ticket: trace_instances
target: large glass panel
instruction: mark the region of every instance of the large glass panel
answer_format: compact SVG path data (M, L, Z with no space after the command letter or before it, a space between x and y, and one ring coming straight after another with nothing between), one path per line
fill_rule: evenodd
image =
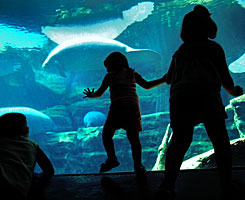
M120 51L128 57L130 66L148 80L159 78L167 72L173 54L182 42L179 36L183 16L199 3L206 6L210 11L218 26L218 34L215 40L224 48L231 75L236 83L244 88L245 54L245 0L158 0L148 1L128 0L124 1L108 0L17 0L0 0L0 115L9 112L20 112L26 115L30 129L30 138L38 142L42 149L46 152L53 164L57 174L98 173L101 163L107 160L101 137L101 133L110 105L110 98L108 89L102 97L95 99L83 98L83 89L99 87L106 73L103 61L111 51ZM166 131L169 123L169 86L165 84L150 90L145 90L137 85L137 90L140 100L143 130L140 135L143 150L142 159L147 170L158 169L164 169L164 160L160 161L158 156L160 144L163 158L169 139L162 144L164 135L172 129ZM222 90L222 97L228 113L227 126L231 140L236 140L244 137L244 102L244 97L229 101L233 98ZM118 130L114 137L116 151L120 165L111 172L133 171L133 163L130 146L124 130ZM187 160L211 150L212 146L202 125L198 125L195 130L192 144L185 157ZM198 159L185 162L184 168L195 168ZM234 166L244 166L243 162L235 162ZM154 164L159 161L162 165L160 168Z

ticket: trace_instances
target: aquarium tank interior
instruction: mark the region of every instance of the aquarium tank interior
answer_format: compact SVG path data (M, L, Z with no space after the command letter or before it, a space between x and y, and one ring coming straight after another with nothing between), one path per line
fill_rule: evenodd
M173 54L182 42L179 35L183 16L192 10L195 5L202 4L208 8L218 27L217 41L224 49L228 66L235 84L245 88L245 0L126 0L122 1L110 0L8 0L0 0L0 115L10 112L19 112L25 114L30 128L30 138L36 141L49 157L54 166L56 174L87 174L99 172L100 164L106 160L106 156L101 137L103 127L110 105L109 89L99 98L94 99L84 98L83 90L87 88L98 88L106 72L103 61L112 51L119 51L125 54L129 60L129 64L147 80L151 80L162 77L168 70ZM147 170L164 170L165 155L166 149L171 139L171 129L169 125L169 85L164 84L151 90L146 90L137 86L141 109L143 130L140 134L143 164ZM245 95L234 98L222 89L221 94L228 116L226 123L231 143L234 147L234 167L245 167L244 159L239 158L244 152L245 120ZM202 124L195 127L192 144L185 156L182 169L199 169L215 167L215 164L209 164L213 159L213 148ZM114 136L115 147L120 165L110 172L129 172L134 170L130 146L124 130L119 129Z

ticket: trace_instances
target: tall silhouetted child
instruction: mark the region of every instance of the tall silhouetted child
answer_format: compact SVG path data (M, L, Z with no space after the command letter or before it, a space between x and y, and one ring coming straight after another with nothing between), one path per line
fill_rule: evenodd
M25 115L18 113L8 113L0 116L0 191L1 199L15 199L22 200L26 199L29 193L31 188L34 175L34 167L37 162L43 172L39 177L36 182L35 188L44 186L54 173L53 167L50 161L45 154L40 148L38 144L28 138L29 132ZM38 195L33 197L30 199L39 199Z
M119 52L113 52L105 59L104 64L108 72L104 78L101 85L98 90L94 92L94 89L90 90L89 88L84 90L85 97L94 98L101 97L108 87L110 88L110 92L111 104L107 119L104 125L102 136L104 147L106 151L108 158L105 163L101 164L100 173L108 171L115 167L119 165L115 152L113 140L114 135L116 130L121 128L126 130L128 139L131 145L132 154L134 162L134 169L136 174L143 174L147 173L142 163L141 157L142 149L139 136L139 132L142 130L141 121L141 114L139 104L139 100L138 96L136 92L136 83L142 87L146 89L150 89L159 85L165 82L165 77L152 81L147 81L142 78L137 72L129 67L127 59L124 55Z
M165 179L162 183L159 190L156 195L156 199L173 199L176 179L185 154L189 147L192 141L194 126L200 123L203 123L214 148L216 162L220 177L221 188L224 196L230 199L232 165L230 143L225 123L225 119L227 115L224 108L220 94L221 86L232 96L237 96L242 95L243 91L240 86L235 86L229 72L223 49L219 44L211 40L216 37L217 29L215 22L211 19L210 14L207 8L201 5L196 5L194 10L185 15L182 23L181 38L183 42L173 56L171 64L167 74L166 84L171 84L170 93L170 112L171 126L173 131L172 140L166 153L165 174Z

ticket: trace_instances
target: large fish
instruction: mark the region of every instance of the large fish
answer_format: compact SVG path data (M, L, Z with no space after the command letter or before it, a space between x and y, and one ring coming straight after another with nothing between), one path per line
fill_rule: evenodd
M3 107L5 108L0 108L0 116L5 114L8 113L21 113L25 115L27 119L27 122L29 127L30 135L35 135L41 133L49 132L50 131L54 131L55 127L56 127L55 124L51 118L45 114L34 109L26 107Z
M233 62L229 65L229 70L234 73L241 73L245 72L245 52L241 57Z
M48 26L42 27L42 32L49 38L53 41L59 44L63 43L65 41L79 37L98 36L104 37L112 39L116 38L119 35L130 25L136 22L140 22L147 18L151 14L154 9L154 2L141 2L127 10L126 10L121 13L121 17L106 19L103 20L99 19L93 23L85 24L80 24L65 26L60 24L53 26Z
M128 58L129 64L132 68L138 68L134 66L149 63L149 64L156 63L160 63L161 58L160 54L156 52L149 49L135 49L128 46L116 40L99 37L82 37L80 38L76 38L72 40L67 41L59 45L54 49L50 53L42 65L43 68L50 66L55 66L59 68L60 74L65 76L65 71L74 72L78 72L86 70L92 70L103 69L103 62L110 53L114 51L118 51L124 54Z

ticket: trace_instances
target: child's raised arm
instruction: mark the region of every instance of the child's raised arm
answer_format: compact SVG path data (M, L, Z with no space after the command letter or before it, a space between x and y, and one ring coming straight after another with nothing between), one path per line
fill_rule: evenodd
M166 73L162 78L151 81L146 81L146 80L142 78L142 76L137 73L135 73L135 75L136 83L140 85L142 87L146 89L150 89L158 86L166 82Z
M107 88L108 88L108 84L106 80L107 78L106 79L107 75L102 82L101 86L94 92L94 87L91 91L89 88L85 89L84 88L83 94L87 95L82 98L97 98L103 95Z

